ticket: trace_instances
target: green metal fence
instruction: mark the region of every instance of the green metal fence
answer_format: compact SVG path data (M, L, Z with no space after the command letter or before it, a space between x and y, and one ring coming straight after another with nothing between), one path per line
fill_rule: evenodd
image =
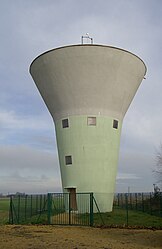
M21 224L25 223L25 224L29 223L34 224L39 223L43 224L66 225L76 225L89 226L93 226L93 193L78 193L74 195L70 193L50 193L46 195L36 195L16 196L12 196L10 200L10 207L9 224Z
M38 223L43 221L44 222L45 221L42 217L47 213L47 208L48 196L46 195L27 195L23 196L19 195L20 196L11 196L10 201L9 224L13 224L32 223ZM41 221L40 218L42 218L43 219Z
M114 198L114 204L112 213L109 213L106 217L106 214L102 214L104 218L105 223L109 225L110 226L127 226L145 228L151 228L153 227L158 229L162 229L162 193L158 192L160 193L124 193L116 194Z
M114 199L114 203L112 212L100 213L100 207L101 203L97 202L93 194L94 193L79 193L75 194L69 193L50 193L46 195L35 195L15 196L11 197L10 201L9 224L40 224L67 225L96 226L125 226L150 227L154 227L162 229L162 193L145 193L115 194Z
M149 193L120 193L115 195L114 200L114 206L120 207L125 209L139 211L150 214L155 216L162 217L162 192L153 193L151 192Z

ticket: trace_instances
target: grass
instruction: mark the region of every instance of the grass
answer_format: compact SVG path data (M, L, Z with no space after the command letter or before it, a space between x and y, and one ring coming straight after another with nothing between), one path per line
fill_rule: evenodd
M9 211L10 199L8 198L0 198L0 225L8 223L9 219Z
M96 213L94 215L94 226L102 226L100 225L109 226L123 226L142 227L154 227L162 229L162 217L159 217L138 211L128 210L128 214L126 210L119 208L114 208L112 212L106 213L100 213L102 214ZM85 220L89 217L89 214L81 214L80 217L80 219Z
M102 223L101 218L104 222L104 224L109 226L116 225L120 226L121 225L135 226L144 227L153 227L162 228L162 217L159 217L155 216L139 211L128 210L128 215L125 209L115 208L114 209L112 212L108 213L101 213L101 216L98 214L94 214L94 225L101 225Z

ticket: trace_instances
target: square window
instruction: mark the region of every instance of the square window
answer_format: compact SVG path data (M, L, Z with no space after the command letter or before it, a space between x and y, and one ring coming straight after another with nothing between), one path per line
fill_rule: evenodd
M113 128L118 129L118 121L117 120L113 120Z
M65 161L66 165L71 165L72 163L72 156L71 155L69 156L65 156Z
M88 116L87 121L88 126L96 126L96 117L89 117Z
M69 127L69 120L67 119L63 119L62 122L62 127L65 128Z

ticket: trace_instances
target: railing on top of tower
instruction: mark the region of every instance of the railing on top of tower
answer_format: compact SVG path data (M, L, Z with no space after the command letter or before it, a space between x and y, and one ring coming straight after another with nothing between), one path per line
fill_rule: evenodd
M85 38L88 44L90 42L88 42L89 40L92 45L93 43L93 38L89 36L89 33L86 33L86 35L81 37L81 44L84 44L84 40Z

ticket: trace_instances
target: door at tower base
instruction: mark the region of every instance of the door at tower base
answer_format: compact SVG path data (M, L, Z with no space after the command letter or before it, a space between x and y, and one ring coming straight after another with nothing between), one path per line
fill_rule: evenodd
M32 63L30 67L30 72L37 86L39 91L45 102L53 118L55 126L63 190L66 194L75 189L75 193L82 193L93 192L98 206L101 212L108 212L112 210L119 151L120 137L123 118L146 72L146 67L143 61L135 55L127 51L117 48L107 46L95 45L73 45L51 50L37 57ZM75 211L80 209L80 202L73 192L71 199Z

